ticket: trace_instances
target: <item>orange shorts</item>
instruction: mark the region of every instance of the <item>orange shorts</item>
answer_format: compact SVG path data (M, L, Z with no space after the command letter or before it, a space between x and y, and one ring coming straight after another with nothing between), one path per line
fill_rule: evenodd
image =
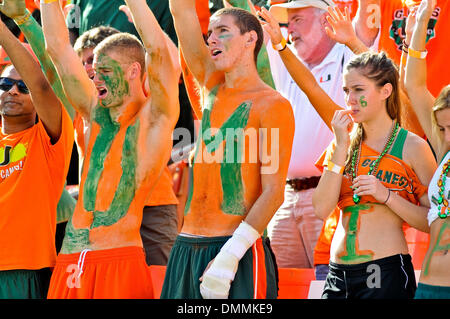
M111 249L94 251L84 251L80 253L68 254L61 254L57 257L56 264L51 279L47 299L148 299L153 298L153 289L150 270L146 263L144 251L142 247L123 247Z

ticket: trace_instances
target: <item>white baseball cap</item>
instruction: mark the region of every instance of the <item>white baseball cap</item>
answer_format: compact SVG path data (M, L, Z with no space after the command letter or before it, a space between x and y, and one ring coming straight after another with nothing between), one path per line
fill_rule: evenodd
M314 7L325 10L330 6L334 6L333 0L290 0L285 3L272 5L269 9L269 11L273 16L279 23L288 23L288 9L292 9L310 7Z

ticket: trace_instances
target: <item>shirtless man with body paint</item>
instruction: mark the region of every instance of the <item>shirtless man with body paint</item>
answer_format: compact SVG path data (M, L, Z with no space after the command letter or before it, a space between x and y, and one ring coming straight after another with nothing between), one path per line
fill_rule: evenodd
M62 248L53 274L48 298L153 298L150 273L146 263L139 230L141 223L144 204L168 160L172 144L171 135L178 116L178 83L180 72L176 47L161 29L145 1L141 0L126 1L145 46L135 37L125 33L120 33L110 36L99 44L94 51L94 80L90 80L70 43L62 12L57 2L41 3L43 27L47 50L55 65L68 98L76 109L88 123L86 151L81 177L79 198L73 215L68 223ZM146 73L151 97L144 96L143 85Z
M170 5L181 49L188 67L199 84L203 110L196 115L202 119L200 132L193 159L191 188L186 205L184 224L171 252L161 298L276 298L277 294L274 265L267 246L261 236L269 221L283 200L283 190L290 156L294 127L294 121L291 107L288 101L262 81L257 72L256 58L263 41L262 29L256 17L242 9L228 8L218 11L211 17L206 45L203 39L193 0L172 0ZM182 260L190 260L189 264L178 262Z

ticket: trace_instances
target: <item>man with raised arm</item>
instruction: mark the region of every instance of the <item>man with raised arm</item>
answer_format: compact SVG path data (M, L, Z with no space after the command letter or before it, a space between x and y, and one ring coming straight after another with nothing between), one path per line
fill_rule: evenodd
M210 19L206 44L203 39L195 8L195 0L171 0L170 5L181 49L188 67L199 84L202 102L201 126L192 166L192 182L186 206L184 224L170 255L161 298L276 298L277 292L274 263L267 245L261 236L267 224L283 200L283 193L294 130L294 121L291 107L285 99L261 80L256 70L256 58L263 41L262 29L256 17L242 9L228 8L217 11Z
M0 77L0 113L2 122L0 136L0 286L0 298L45 298L50 280L50 268L55 266L56 255L55 240L57 203L62 193L69 165L73 142L73 128L70 117L55 94L40 67L31 54L8 29L4 24L0 21L0 44L13 62L3 70ZM9 0L1 3L0 8L2 10ZM24 22L30 16L24 16L20 22Z
M71 46L63 15L58 2L41 3L43 27L47 50L54 63L68 98L76 109L88 123L86 151L81 177L79 197L74 213L67 226L62 248L50 284L48 298L149 298L153 296L151 278L146 262L139 231L144 203L170 156L171 134L178 116L178 81L180 73L176 49L161 29L144 0L132 0L126 1L145 46L134 36L121 32L107 38L94 49L94 80L90 80L77 55ZM144 95L143 86L145 73L148 79L150 98Z

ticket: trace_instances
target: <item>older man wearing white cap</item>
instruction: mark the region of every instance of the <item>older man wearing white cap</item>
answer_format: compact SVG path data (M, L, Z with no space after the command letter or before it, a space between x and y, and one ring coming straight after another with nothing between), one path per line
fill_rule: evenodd
M295 117L295 133L285 192L285 201L268 225L268 232L279 268L310 268L314 267L313 252L323 224L322 220L315 216L312 204L312 195L321 175L314 163L332 140L332 133L320 117L305 95L291 77L275 49L268 43L267 48L273 77L277 90L291 102ZM289 38L299 59L309 68L324 91L338 104L345 107L345 102L342 87L342 74L344 66L354 53L344 45L336 42L327 35L325 28L328 24L326 17L328 7L334 5L333 0L298 0L270 6L270 14L281 23L287 23ZM368 22L374 12L367 10L370 4L379 4L379 0L359 0L359 9L353 22L357 35L366 46L373 46L378 34L378 27Z

